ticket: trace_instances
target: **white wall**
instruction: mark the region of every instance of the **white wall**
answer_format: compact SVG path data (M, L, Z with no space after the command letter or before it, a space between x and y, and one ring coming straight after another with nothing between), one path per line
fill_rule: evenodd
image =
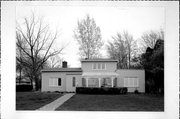
M66 73L64 72L42 72L42 86L41 91L58 91L62 92L66 91ZM51 79L52 78L61 78L61 86L49 86L49 79Z
M145 92L145 70L128 69L120 69L116 71L119 75L118 77L117 84L119 87L124 87L124 78L129 77L137 77L139 80L139 86L137 88L133 87L129 87L128 90L128 92L134 92L136 89L140 92Z

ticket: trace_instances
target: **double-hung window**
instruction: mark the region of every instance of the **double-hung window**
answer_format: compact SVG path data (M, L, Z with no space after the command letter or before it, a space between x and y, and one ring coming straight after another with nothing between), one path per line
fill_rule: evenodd
M94 70L98 68L96 68L96 63L93 63L93 68Z
M102 63L102 69L105 70L105 63Z
M92 65L92 69L95 70L105 70L106 68L106 64L104 63L93 63Z
M62 82L61 78L50 78L49 81L49 86L61 86Z
M139 78L135 77L128 77L124 78L124 87L139 87Z

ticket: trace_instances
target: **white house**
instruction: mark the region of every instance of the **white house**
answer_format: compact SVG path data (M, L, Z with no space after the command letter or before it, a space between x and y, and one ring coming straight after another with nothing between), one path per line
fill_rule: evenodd
M128 92L133 92L137 89L140 92L145 92L145 72L144 70L126 69L117 69L117 60L109 59L83 59L85 60L81 60L81 68L67 68L67 62L63 62L63 68L58 68L54 69L54 68L50 69L46 69L42 70L42 91L50 91L71 92L75 92L77 86L78 87L100 87L98 88L105 87L126 87L128 88Z

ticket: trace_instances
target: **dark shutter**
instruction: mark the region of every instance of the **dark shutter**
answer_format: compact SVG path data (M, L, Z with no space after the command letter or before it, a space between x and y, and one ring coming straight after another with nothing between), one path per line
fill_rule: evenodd
M115 78L114 81L114 87L117 87L117 78Z
M76 80L74 76L73 79L72 86L75 87Z
M86 82L85 78L82 78L82 86L85 87L86 87Z
M58 86L61 86L61 78L58 78Z

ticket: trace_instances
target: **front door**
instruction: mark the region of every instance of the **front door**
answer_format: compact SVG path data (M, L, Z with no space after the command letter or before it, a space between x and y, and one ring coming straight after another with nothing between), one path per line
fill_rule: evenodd
M66 91L69 92L75 92L76 88L77 81L77 77L73 75L69 75L67 76L66 77Z

